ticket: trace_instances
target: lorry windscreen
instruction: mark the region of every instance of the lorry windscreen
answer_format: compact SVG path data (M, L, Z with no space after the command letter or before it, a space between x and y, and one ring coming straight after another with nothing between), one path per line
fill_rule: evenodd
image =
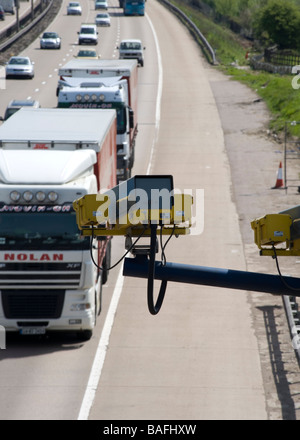
M79 250L88 250L90 245L88 237L82 237L76 223L76 215L74 211L66 213L44 212L1 212L0 208L0 249L42 249Z

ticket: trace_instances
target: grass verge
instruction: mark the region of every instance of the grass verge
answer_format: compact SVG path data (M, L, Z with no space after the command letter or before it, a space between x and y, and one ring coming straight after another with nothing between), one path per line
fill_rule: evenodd
M293 88L292 84L293 76L272 74L261 71L255 71L249 68L241 68L241 66L247 66L247 61L244 56L249 49L249 42L242 39L224 26L215 23L198 10L193 8L180 0L172 0L172 3L179 8L192 20L212 46L216 53L217 58L220 64L219 68L234 79L242 82L252 88L266 103L271 114L270 129L278 133L284 130L285 122L294 121L300 122L300 89ZM300 137L300 125L289 125L288 129L291 135ZM298 82L300 88L300 78Z

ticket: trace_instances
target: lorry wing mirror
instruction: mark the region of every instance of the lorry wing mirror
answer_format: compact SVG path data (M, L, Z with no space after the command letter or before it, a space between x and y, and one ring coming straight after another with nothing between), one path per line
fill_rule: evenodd
M134 127L134 112L129 106L129 124L131 129L135 128Z

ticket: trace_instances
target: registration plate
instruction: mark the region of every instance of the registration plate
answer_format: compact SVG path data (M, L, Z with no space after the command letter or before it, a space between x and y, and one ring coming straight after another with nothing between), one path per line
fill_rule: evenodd
M44 327L25 327L21 329L20 332L23 335L42 335L46 333L46 328Z

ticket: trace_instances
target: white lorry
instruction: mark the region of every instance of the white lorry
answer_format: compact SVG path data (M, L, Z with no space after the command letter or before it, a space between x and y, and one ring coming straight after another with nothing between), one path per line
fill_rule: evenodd
M117 111L117 157L118 181L126 180L131 176L131 172L134 162L136 137L138 132L137 112L138 94L138 69L136 60L87 60L73 59L59 69L59 79L57 91L58 101L58 107L68 108L115 108ZM119 86L119 93L113 97L116 91ZM96 100L94 96L99 96Z
M74 331L84 339L91 338L97 316L100 312L102 285L107 279L107 268L110 264L111 240L104 238L91 243L89 238L81 236L76 223L76 215L73 209L73 201L82 196L116 185L116 120L115 111L91 110L87 111L48 109L31 110L22 108L4 123L0 129L0 324L8 331L18 331L24 334L43 334L49 331ZM102 270L94 265L91 258L91 251L95 260Z

